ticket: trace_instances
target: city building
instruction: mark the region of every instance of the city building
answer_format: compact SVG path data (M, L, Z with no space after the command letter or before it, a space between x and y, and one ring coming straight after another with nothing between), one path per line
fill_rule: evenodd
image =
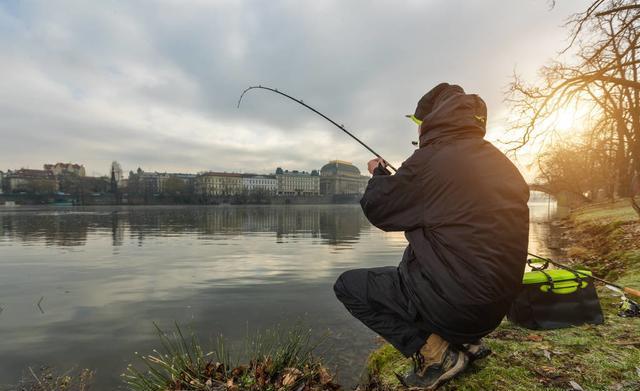
M185 191L189 189L194 185L196 175L192 174L174 173L156 173L157 189L160 194L171 190L166 187L169 180L173 178L180 180L183 183Z
M171 173L167 176L176 178L180 180L185 184L188 189L192 189L193 188L196 176L195 174L177 173Z
M171 178L176 178L182 181L185 186L185 191L189 191L193 188L196 175L192 174L174 173L144 172L140 167L136 172L130 172L128 180L121 180L120 185L125 186L134 184L133 187L129 186L130 190L148 194L157 194L167 192L166 185Z
M51 171L45 170L21 169L13 171L9 170L6 175L5 179L6 187L6 192L52 193L58 191L58 183L54 175Z
M242 174L243 186L244 189L250 192L255 192L261 190L269 194L276 194L278 187L278 182L275 175L266 175L246 174Z
M320 193L324 195L348 195L363 194L367 184L369 177L361 175L359 169L349 162L340 160L333 160L323 166L320 173Z
M195 179L195 194L202 196L230 196L240 194L243 190L244 187L242 174L232 173L210 172L205 172L197 175Z
M284 170L279 167L276 171L277 187L277 194L283 196L316 196L320 194L320 177L317 171L314 170L311 174L304 171L300 172L296 170L292 171Z
M115 181L116 183L119 187L122 185L122 181L125 179L121 165L116 161L112 161L110 173L112 173Z
M44 164L44 170L51 172L55 176L60 176L64 175L69 174L80 176L85 176L85 169L83 165L76 164L70 163L59 163L53 164Z
M154 194L159 193L159 184L158 177L157 173L145 172L139 167L134 175L137 186L136 191L142 194ZM130 183L131 181L131 172L130 174Z
M110 182L108 177L78 176L72 176L68 175L61 178L63 179L58 179L60 190L68 194L83 197L89 194L98 195L108 193L110 190Z
M314 170L310 172L293 170L283 170L279 166L274 174L247 174L220 172L205 172L197 174L146 172L139 168L135 171L130 171L128 179L124 178L122 168L117 161L112 161L110 174L113 178L111 188L113 192L113 181L117 182L117 188L132 196L145 197L150 195L194 193L206 197L230 197L252 195L307 196L330 195L355 195L362 194L366 187L369 177L361 175L360 170L350 162L335 160L324 165L320 171ZM44 164L44 170L21 169L4 173L0 172L0 193L17 192L30 192L34 193L61 192L72 194L79 192L109 192L104 189L104 183L110 184L109 177L99 178L86 177L83 165L68 163Z

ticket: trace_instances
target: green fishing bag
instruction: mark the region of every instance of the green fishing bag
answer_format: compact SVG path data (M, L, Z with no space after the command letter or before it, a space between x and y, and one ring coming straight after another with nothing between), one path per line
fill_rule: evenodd
M578 270L583 273L576 273L563 269L548 269L548 263L544 262L541 264L529 259L531 271L525 273L520 291L512 304L507 316L510 321L521 326L532 329L554 329L584 324L602 324L604 320L598 297L592 280L582 274L592 275L589 270Z

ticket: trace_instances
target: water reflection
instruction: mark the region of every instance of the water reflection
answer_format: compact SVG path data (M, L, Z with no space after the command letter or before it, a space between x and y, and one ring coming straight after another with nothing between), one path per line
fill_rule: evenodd
M106 229L111 232L113 246L121 246L126 237L135 238L140 245L150 238L186 235L196 235L201 239L210 239L220 235L242 235L248 233L273 233L278 240L285 240L290 237L321 238L326 244L341 245L357 241L361 230L369 226L367 220L356 206L289 206L285 207L146 207L124 208L75 208L71 210L49 209L40 208L0 210L0 241L44 243L49 246L84 246L90 233L102 234Z
M561 255L561 230L555 225L549 223L557 214L557 207L555 201L549 199L549 201L529 203L530 214L529 251L538 255L552 258Z
M0 307L0 384L13 383L28 365L54 363L64 369L77 365L98 369L98 389L110 389L119 384L119 375L136 351L146 351L158 345L151 322L170 327L175 320L191 325L196 333L205 339L221 333L240 345L248 328L260 329L302 318L320 335L329 329L333 361L346 385L356 380L368 352L375 344L375 335L350 316L333 296L332 283L342 271L356 267L372 267L398 264L406 242L402 233L385 233L371 226L357 205L331 206L74 208L70 209L19 208L0 211ZM545 254L549 231L546 221L547 205L532 205L531 249ZM36 307L42 296L43 313Z

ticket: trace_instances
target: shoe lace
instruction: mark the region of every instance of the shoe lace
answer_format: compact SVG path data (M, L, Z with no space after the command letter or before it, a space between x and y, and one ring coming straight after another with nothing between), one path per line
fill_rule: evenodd
M417 373L422 370L424 366L424 358L420 352L417 352L412 356L414 373L415 372Z

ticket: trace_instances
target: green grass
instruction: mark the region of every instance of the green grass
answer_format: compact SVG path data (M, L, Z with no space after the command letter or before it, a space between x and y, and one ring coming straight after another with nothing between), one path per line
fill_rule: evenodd
M616 314L618 309L608 300L603 300L607 316L605 326L583 326L566 329L542 331L533 331L515 326L506 321L483 341L494 351L492 355L471 365L465 373L444 386L442 390L523 390L570 390L569 382L574 381L586 390L629 389L640 389L640 376L637 371L640 366L640 335L640 319L619 318ZM386 344L370 355L367 370L385 386L392 389L400 386L394 372L402 373L411 368L411 360L406 359L390 345ZM619 345L636 341L639 345Z
M613 203L603 203L589 206L574 210L571 214L571 216L576 222L585 223L593 222L600 224L615 221L619 222L638 221L639 218L637 214L633 209L628 200L621 200Z
M577 258L579 262L591 268L596 275L607 279L616 280L623 284L640 285L640 220L628 201L622 201L615 203L599 204L574 211L569 217L568 221L571 226L568 233L573 243L567 252L568 256Z
M498 391L559 390L572 389L570 382L575 382L585 390L640 390L640 318L629 319L617 316L619 299L604 287L599 287L598 292L606 320L604 325L595 326L591 325L556 330L534 331L518 327L505 320L492 334L485 338L485 342L494 352L491 356L474 364L462 375L444 386L442 390L494 390ZM640 221L628 201L611 204L602 204L580 209L573 212L567 221L570 226L568 233L572 243L567 253L576 258L576 263L584 264L593 270L596 275L612 279L622 285L640 289L640 249L638 237ZM368 372L373 378L374 389L394 389L400 387L394 372L403 372L411 367L411 360L406 359L390 345L385 344L371 354L367 366Z

